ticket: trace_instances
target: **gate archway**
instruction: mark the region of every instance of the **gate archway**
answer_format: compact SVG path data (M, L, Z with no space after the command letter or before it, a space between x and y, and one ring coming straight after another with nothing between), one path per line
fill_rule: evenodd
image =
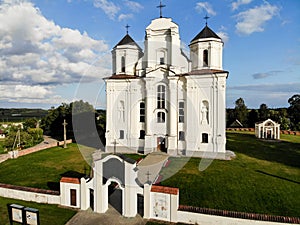
M135 217L138 212L138 194L143 194L143 188L137 184L137 173L136 160L128 159L121 155L109 155L104 158L94 159L94 183L95 189L94 188L95 201L95 211L101 213L105 213L108 208L108 204L110 204L121 214L126 217Z

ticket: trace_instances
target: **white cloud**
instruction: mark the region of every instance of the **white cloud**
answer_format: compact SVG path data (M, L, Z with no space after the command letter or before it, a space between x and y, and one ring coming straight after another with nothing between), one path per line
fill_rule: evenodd
M238 0L234 2L232 2L231 6L232 10L237 10L241 5L245 5L250 3L254 0Z
M252 34L254 32L260 32L265 31L263 27L267 21L271 20L273 17L279 13L279 9L277 6L269 4L268 2L264 2L264 4L257 6L246 11L241 12L236 15L237 21L238 21L236 25L236 30L239 34L248 35Z
M126 0L124 0L124 4L130 9L135 12L138 12L144 8L140 3L132 1Z
M129 20L127 19L133 18L133 14L120 14L118 18L118 21Z
M203 11L206 11L207 14L212 15L214 15L212 16L216 15L216 13L213 9L213 8L210 3L206 2L198 2L196 5L196 9L199 13L203 13Z
M5 0L0 6L0 62L1 98L7 98L11 101L17 101L22 98L31 99L42 99L46 100L55 97L48 87L63 84L98 80L110 74L110 57L104 56L109 53L108 45L103 40L95 40L86 33L82 33L77 30L67 28L63 28L57 25L52 21L47 20L41 13L32 3L24 1Z
M94 0L94 6L97 8L101 8L108 17L113 20L116 16L120 10L120 7L113 3L113 2L106 0Z
M221 38L224 43L227 43L229 39L228 33L227 33L223 31L219 31L218 33L217 31L217 35Z

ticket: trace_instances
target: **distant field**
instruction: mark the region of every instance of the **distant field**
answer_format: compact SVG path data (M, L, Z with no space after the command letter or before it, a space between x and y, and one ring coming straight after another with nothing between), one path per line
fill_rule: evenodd
M36 109L18 108L0 108L0 123L3 122L21 122L29 118L35 118L39 119L44 117L47 115L48 111L43 109Z
M30 202L23 201L0 197L0 225L10 225L9 220L7 208L7 204L18 204L26 207L35 208L39 210L40 222L41 225L62 225L64 224L71 218L75 215L76 211L70 209L62 208L56 205L41 204Z
M278 142L270 142L258 140L255 138L253 133L235 133L229 132L227 135L227 149L233 150L236 154L237 158L231 161L226 161L214 160L210 166L201 173L198 168L201 159L191 158L187 164L177 174L162 182L162 185L176 187L180 187L180 204L187 205L245 212L261 213L288 216L300 217L300 137L286 135L282 137L284 141ZM177 166L185 163L184 159L180 158L171 158L171 164L160 173L167 177Z

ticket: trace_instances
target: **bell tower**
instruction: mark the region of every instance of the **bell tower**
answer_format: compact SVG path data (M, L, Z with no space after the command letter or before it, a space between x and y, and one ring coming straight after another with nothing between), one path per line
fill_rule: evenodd
M205 26L195 38L191 41L189 46L190 48L190 58L192 62L192 70L213 69L222 70L222 61L223 43L221 38L212 30L208 27L207 22ZM206 15L205 19L207 20L208 18Z
M139 46L132 38L128 33L128 29L129 27L127 24L126 28L127 30L126 34L120 42L113 48L112 53L113 71L112 71L114 75L136 75L135 69L136 65L136 63L143 55L142 49Z

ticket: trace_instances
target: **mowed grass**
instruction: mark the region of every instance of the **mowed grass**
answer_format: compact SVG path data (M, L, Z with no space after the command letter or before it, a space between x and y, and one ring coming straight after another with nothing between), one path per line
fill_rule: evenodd
M172 158L169 166L161 171L162 176L169 177L179 167L185 166L178 173L168 179L163 181L162 185L180 188L180 204L219 209L247 212L300 217L300 137L285 135L282 136L282 141L278 142L274 141L264 141L256 139L253 133L239 133L227 132L227 149L234 151L237 156L236 159L229 161L216 160L212 161L209 167L203 171L199 171L199 164L209 163L211 161L197 158L192 158L188 161L183 158Z
M39 210L40 222L40 224L55 225L62 225L64 224L75 215L76 211L74 210L63 208L56 205L40 204L32 202L28 202L24 201L5 198L0 197L0 225L9 225L9 219L7 207L7 204L18 204L26 207L35 208Z
M81 153L83 148L78 149L77 144L69 144L68 148L56 147L44 150L14 159L10 159L0 164L0 183L3 183L45 189L59 190L59 182L62 176L80 177L90 173L90 166L84 159ZM88 148L84 148L84 155L88 160L92 160L90 156L94 149Z

